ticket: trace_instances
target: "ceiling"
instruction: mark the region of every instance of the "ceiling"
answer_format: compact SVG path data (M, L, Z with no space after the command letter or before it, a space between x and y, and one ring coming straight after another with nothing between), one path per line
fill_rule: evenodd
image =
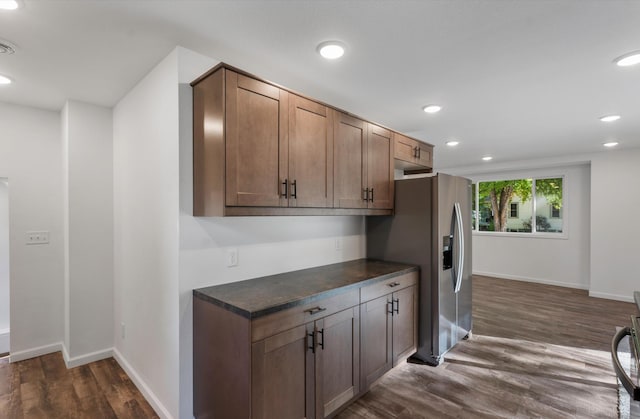
M616 138L622 148L640 148L640 66L625 68L614 66L612 59L640 48L640 1L598 0L570 0L378 1L374 0L218 1L91 0L53 1L22 0L18 11L0 11L0 38L18 46L15 54L0 56L0 73L11 77L15 83L0 87L0 101L59 111L68 98L112 107L156 64L178 44L435 145L436 167L442 168L600 152L605 141ZM324 61L315 50L320 41L337 39L348 45L346 55L337 61ZM440 113L428 116L420 108L433 102L444 106ZM618 122L602 123L598 117L614 113L623 116ZM454 149L443 145L450 138L461 143ZM484 163L479 159L486 154L494 157L493 161Z

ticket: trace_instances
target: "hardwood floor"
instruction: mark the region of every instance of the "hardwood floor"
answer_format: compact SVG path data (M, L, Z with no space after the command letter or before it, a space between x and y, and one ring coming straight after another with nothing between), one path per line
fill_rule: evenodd
M443 364L436 368L409 364L401 365L382 378L370 391L340 414L339 419L501 418L617 418L617 389L609 352L610 341L617 326L628 325L630 316L636 312L636 305L588 297L586 291L476 276L473 280L473 337L461 343L448 353ZM158 417L113 358L66 370L60 352L11 364L0 358L0 418L152 418Z
M476 276L473 280L473 337L462 342L445 356L445 362L437 368L408 364L401 365L382 378L370 391L340 414L338 419L497 418L617 418L617 387L609 353L610 343L616 327L629 324L629 317L637 311L634 304L587 297L587 291Z
M0 359L0 419L61 418L90 418L94 419L111 418L158 418L154 411L115 360L111 358L71 369L66 369L61 352L51 354L10 364L7 358Z

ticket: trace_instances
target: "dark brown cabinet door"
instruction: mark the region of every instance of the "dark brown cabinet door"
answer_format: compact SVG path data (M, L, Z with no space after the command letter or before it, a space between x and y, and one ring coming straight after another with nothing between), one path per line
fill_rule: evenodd
M381 209L392 209L394 200L394 174L393 151L393 132L369 123L368 127L367 150L367 166L369 194L368 208Z
M401 360L406 358L416 351L417 343L417 317L418 311L416 286L411 286L393 293L392 297L393 346L393 365L395 366Z
M316 350L316 418L325 418L356 396L359 392L359 382L360 378L359 369L359 307L355 307L329 316L316 322L316 334L318 342Z
M333 111L323 105L295 95L290 95L289 106L288 173L280 176L287 179L289 183L289 207L333 207Z
M314 375L314 359L312 351L308 348L310 339L308 338L309 326L303 325L252 344L252 419L289 419L314 418L313 403L314 392L313 382L308 379Z
M281 206L280 171L280 154L282 149L286 148L288 108L288 93L272 85L226 70L226 206ZM222 129L222 121L210 121L211 129Z
M361 304L361 371L362 380L361 385L365 388L369 388L371 384L389 370L392 368L392 341L391 336L392 330L390 310L391 312L391 294Z
M366 168L367 162L366 144L367 138L367 122L342 113L336 112L334 123L334 208L368 208L364 190L367 186Z

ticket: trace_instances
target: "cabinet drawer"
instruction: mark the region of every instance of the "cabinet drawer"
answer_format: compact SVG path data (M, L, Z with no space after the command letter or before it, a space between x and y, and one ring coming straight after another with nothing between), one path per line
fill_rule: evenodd
M406 274L384 280L368 286L362 287L360 290L360 299L363 303L399 290L418 283L418 272L411 272Z
M359 304L359 289L354 289L343 293L302 305L287 309L262 317L257 318L251 322L251 334L252 342L256 342L277 333L327 316L357 305Z

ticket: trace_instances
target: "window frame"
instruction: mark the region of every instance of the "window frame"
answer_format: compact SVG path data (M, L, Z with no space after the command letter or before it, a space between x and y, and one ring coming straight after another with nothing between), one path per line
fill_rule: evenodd
M569 181L569 177L567 173L547 174L542 175L534 173L519 173L511 175L503 175L497 174L490 176L474 178L472 182L475 186L475 194L472 198L475 215L475 226L472 230L472 235L487 236L525 238L561 239L565 240L569 238L569 222L565 215L569 213L567 186ZM532 231L527 233L521 232L507 232L485 231L479 230L479 184L485 182L513 180L519 179L532 179ZM536 191L536 180L545 179L554 179L557 178L562 178L562 205L561 210L562 226L562 232L538 232L536 227L535 218L537 212Z

